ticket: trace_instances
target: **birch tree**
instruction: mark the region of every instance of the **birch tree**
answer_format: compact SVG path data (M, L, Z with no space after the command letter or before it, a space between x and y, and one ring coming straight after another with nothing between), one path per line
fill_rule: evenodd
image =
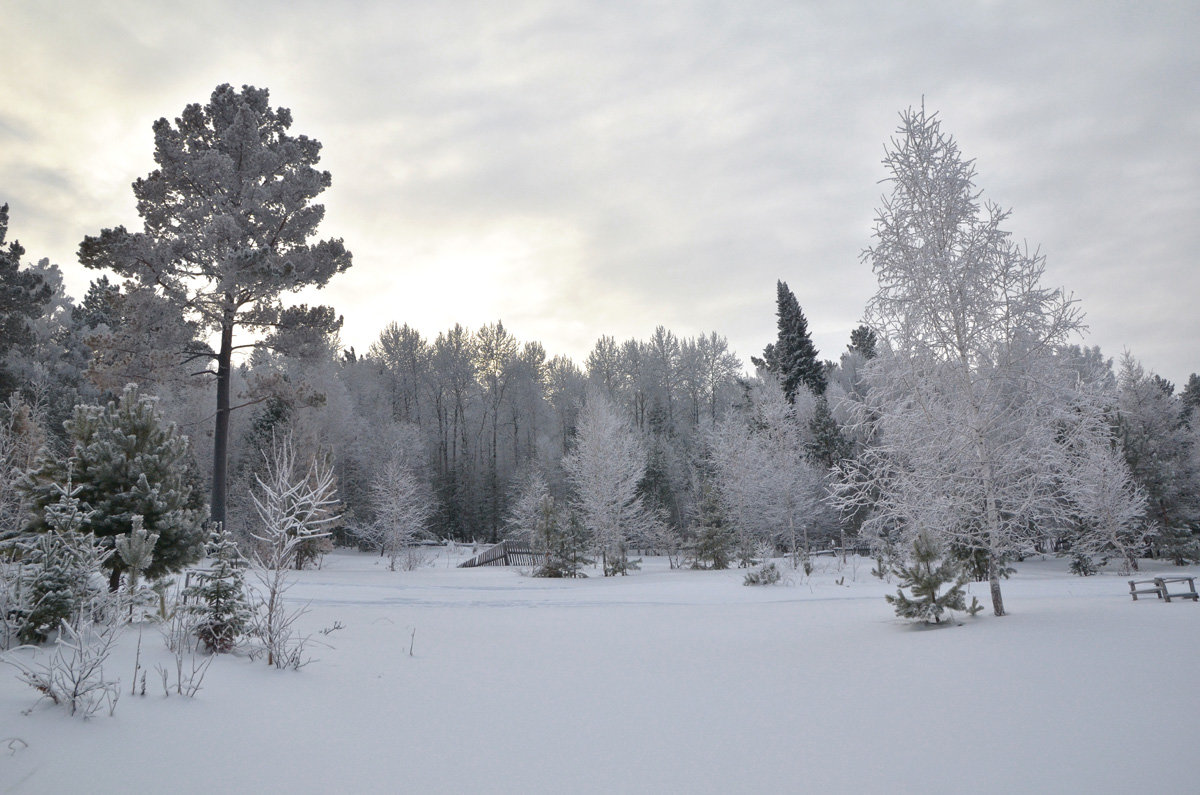
M393 454L384 464L371 486L370 497L376 515L369 531L369 536L389 558L389 569L395 571L399 560L407 571L416 568L421 560L415 553L414 544L427 533L426 525L433 512L431 495L415 472L404 463L402 456Z
M661 533L661 522L647 507L637 491L646 469L646 455L637 437L606 398L593 391L579 417L575 448L563 463L574 492L574 505L601 556L606 574L624 572L628 546L631 541L655 540Z
M744 563L757 543L788 549L797 562L802 551L806 554L810 547L809 531L822 493L821 475L806 459L806 427L817 402L808 388L798 388L789 399L780 383L770 377L751 391L752 406L746 415L728 417L719 422L709 440L710 461L715 473L715 485L721 504L738 538L738 544Z
M1001 560L1026 550L1039 522L1062 522L1066 503L1059 487L1066 454L1059 436L1074 384L1071 371L1055 362L1055 350L1083 328L1081 310L1061 290L1042 287L1044 257L1014 243L1003 227L1009 212L983 199L974 185L975 169L937 119L922 108L906 110L884 159L891 189L875 219L874 244L863 254L878 278L880 288L867 307L867 322L880 337L879 354L863 367L868 390L856 416L870 443L855 465L844 465L837 496L843 509L873 508L863 532L881 535L898 529L910 540L923 531L959 547L986 555L993 612L1005 615L1000 579Z

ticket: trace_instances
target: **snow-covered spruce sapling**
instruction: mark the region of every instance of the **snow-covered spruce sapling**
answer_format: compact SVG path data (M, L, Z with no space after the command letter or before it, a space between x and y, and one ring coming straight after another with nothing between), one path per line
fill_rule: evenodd
M551 578L577 578L586 577L581 568L593 562L582 554L587 535L579 518L573 514L563 522L553 497L547 494L541 502L533 533L534 550L544 554L543 562L534 572L533 576Z
M78 625L80 617L89 617L103 591L97 580L101 567L112 550L100 550L91 534L81 534L80 528L91 513L82 509L78 495L80 487L73 487L68 474L66 486L55 484L60 499L43 510L48 530L43 533L18 539L15 544L20 560L13 611L17 618L17 639L23 643L40 644L65 620Z
M968 580L955 560L949 556L943 558L937 544L926 534L919 534L913 543L913 558L910 563L896 565L893 570L900 579L900 585L896 595L886 595L886 600L895 607L898 617L930 623L941 623L943 613L948 610L964 611L974 615L981 608L973 597L971 608L967 608L963 587ZM911 596L904 594L905 587L910 590ZM947 585L946 591L939 593Z
M184 596L192 602L187 606L195 618L194 634L210 653L226 653L231 651L250 626L253 614L246 591L244 574L248 564L228 531L218 524L210 539L208 550L210 567L194 572L196 583L185 589Z

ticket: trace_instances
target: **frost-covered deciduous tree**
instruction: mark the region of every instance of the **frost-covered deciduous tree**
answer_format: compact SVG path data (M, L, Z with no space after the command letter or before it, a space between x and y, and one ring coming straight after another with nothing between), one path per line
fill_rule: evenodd
M1055 351L1082 328L1080 311L1060 290L1042 287L1043 257L1013 243L1002 226L1009 214L991 202L981 202L972 161L964 160L952 138L942 132L939 120L921 108L906 111L884 159L892 189L875 219L874 245L863 253L879 280L879 289L867 307L867 323L880 335L878 355L864 367L869 392L859 405L858 419L870 442L854 466L844 465L838 498L843 509L871 508L863 532L882 536L898 532L911 539L924 532L941 543L986 556L994 614L1005 615L1000 583L1002 559L1025 551L1039 523L1061 524L1068 503L1060 487L1069 462L1060 435L1072 411L1095 412L1087 400L1075 398L1075 373L1056 362Z
M83 240L79 254L84 266L110 269L160 293L206 330L219 334L218 350L191 350L190 355L210 359L216 383L216 403L211 519L225 523L228 450L233 350L261 345L261 340L235 344L236 331L271 331L281 324L280 294L311 286L320 287L351 264L351 256L339 239L309 243L324 215L324 206L313 202L331 183L330 173L317 170L322 144L311 138L289 134L293 116L287 108L270 108L268 90L245 85L240 92L227 84L216 87L206 105L190 104L173 123L164 117L154 123L156 169L133 185L144 230L136 233L119 226Z
M44 443L44 436L29 406L16 393L0 406L0 542L19 534L27 518L27 492L21 486L21 482L28 470L33 467L38 451Z
M305 545L328 537L332 527L339 519L335 477L326 457L312 457L306 467L298 466L293 445L288 437L275 440L268 456L266 475L257 478L258 487L252 498L261 524L252 535L257 544L254 554L256 573L260 585L254 631L266 648L268 664L277 667L299 667L303 662L303 639L297 637L293 625L305 609L288 610L283 599L290 586L289 570L298 560Z
M427 536L427 523L433 512L432 499L425 485L411 467L407 466L401 456L392 454L383 465L371 486L370 497L374 511L374 518L369 531L371 539L389 559L389 568L394 571L399 561L407 571L421 565L414 544Z
M543 517L544 501L550 497L550 491L544 476L537 468L531 468L518 481L514 496L510 501L506 524L506 538L528 543L533 541L538 523Z
M1138 570L1137 556L1145 547L1146 530L1144 524L1146 505L1145 494L1133 481L1121 450L1099 434L1089 434L1080 449L1072 449L1073 465L1068 471L1074 476L1066 480L1065 487L1072 514L1071 549L1077 568L1087 568L1094 558L1120 557L1125 573Z
M715 477L714 481L725 515L737 534L739 551L744 564L759 544L788 549L796 558L810 547L809 531L822 494L822 475L808 461L805 451L810 440L806 430L813 416L816 400L806 387L798 389L790 402L777 381L770 376L750 392L750 411L744 416L730 415L718 424L709 440L709 454Z
M603 562L606 573L624 571L629 544L657 539L661 533L661 521L644 503L638 491L646 466L646 454L639 440L610 402L598 392L593 391L581 413L576 431L576 446L563 464L574 493L574 505Z
M1189 426L1181 402L1142 368L1127 352L1122 358L1118 379L1117 425L1125 457L1135 481L1145 494L1147 517L1158 531L1154 544L1161 554L1181 564L1200 560L1200 541L1196 536L1196 529L1200 524L1200 458L1197 454L1195 430Z

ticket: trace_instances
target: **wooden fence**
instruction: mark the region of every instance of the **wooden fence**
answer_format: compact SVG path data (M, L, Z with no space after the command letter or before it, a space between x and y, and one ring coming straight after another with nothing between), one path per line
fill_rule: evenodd
M533 566L540 565L544 559L544 553L537 553L526 547L507 541L502 541L471 558L459 564L459 568L466 568L482 566Z

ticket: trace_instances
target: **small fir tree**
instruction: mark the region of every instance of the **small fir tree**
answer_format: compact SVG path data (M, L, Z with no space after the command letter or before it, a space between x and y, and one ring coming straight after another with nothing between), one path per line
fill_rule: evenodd
M963 586L967 580L954 560L948 556L942 560L938 546L928 535L921 533L914 541L912 562L907 565L896 565L893 570L900 579L900 587L896 595L886 595L887 601L895 607L898 617L930 623L941 623L943 613L947 610L967 611L974 615L978 608L975 599L970 609L966 606ZM905 587L911 591L911 597L904 593ZM938 592L948 584L948 589L943 593Z
M248 564L231 535L222 525L217 525L210 538L208 552L211 563L208 569L195 572L197 583L185 589L185 596L194 602L190 608L197 617L196 635L210 653L226 653L231 651L250 626L253 614L246 591L244 574Z
M689 549L692 569L728 569L732 561L735 539L733 529L726 520L718 496L710 485L706 484L701 488L701 498L694 537Z
M72 487L69 476L66 485L58 488L59 500L43 510L48 532L21 538L16 542L17 554L21 561L18 579L18 596L14 605L18 640L23 643L41 644L64 621L69 621L87 611L92 602L100 595L101 588L96 581L102 564L111 551L103 552L98 549L93 535L79 531L94 512L85 510L78 498L80 487Z
M571 516L566 523L562 522L553 497L547 494L541 501L533 530L534 550L544 554L543 562L534 572L534 577L561 578L586 577L581 568L593 562L582 554L586 541L586 532L576 516Z

